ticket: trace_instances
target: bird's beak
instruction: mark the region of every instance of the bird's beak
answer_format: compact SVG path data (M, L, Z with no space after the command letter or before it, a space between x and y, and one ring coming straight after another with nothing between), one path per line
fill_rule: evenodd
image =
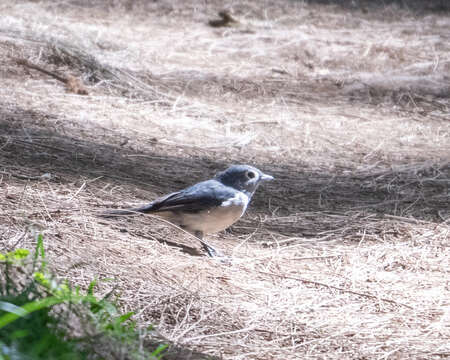
M274 177L270 175L266 174L262 174L260 180L261 181L270 181L274 179Z

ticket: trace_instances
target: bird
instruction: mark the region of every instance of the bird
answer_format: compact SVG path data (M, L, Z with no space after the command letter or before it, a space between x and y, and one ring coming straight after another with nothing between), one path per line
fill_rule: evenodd
M261 183L273 180L273 176L264 173L253 166L240 164L230 166L225 170L216 174L212 179L200 182L181 190L165 195L143 206L129 209L114 209L101 213L105 216L148 214L154 214L185 230L195 236L201 243L204 249L210 257L222 256L221 253L203 240L205 235L222 231L229 227L243 216L256 190Z

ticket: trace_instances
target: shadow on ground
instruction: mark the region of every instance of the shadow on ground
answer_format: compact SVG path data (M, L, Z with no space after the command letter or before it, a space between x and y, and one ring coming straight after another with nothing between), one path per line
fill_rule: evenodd
M145 190L156 196L179 189L209 177L230 165L230 159L221 157L219 152L209 153L186 149L182 153L178 147L158 144L156 139L142 151L126 145L122 139L113 133L93 125L89 130L71 127L72 135L65 135L63 127L55 128L51 116L15 107L2 106L0 114L0 162L2 166L3 176L11 176L21 181L33 180L46 173L52 174L52 183L73 183L82 179L106 178L113 184ZM261 160L253 164L276 177L276 181L260 188L256 194L252 206L252 211L269 216L300 216L315 213L351 214L358 213L387 214L429 221L443 221L442 215L448 211L450 164L416 163L410 161L405 165L370 172L336 167L332 170L313 170L300 163L266 163ZM302 235L310 235L331 229L319 225ZM92 199L92 207L103 207L101 199ZM246 162L249 160L238 156L231 162ZM299 231L299 228L292 227L292 232ZM276 225L273 230L280 230Z

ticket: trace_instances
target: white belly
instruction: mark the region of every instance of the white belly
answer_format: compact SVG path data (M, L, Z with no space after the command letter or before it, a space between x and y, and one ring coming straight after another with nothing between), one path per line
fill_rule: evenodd
M218 232L226 229L234 223L244 214L250 199L243 193L238 193L235 197L225 202L220 206L207 210L195 213L171 212L161 212L157 214L165 218L169 221L186 229L194 233L200 231L205 234Z
M229 206L225 207L218 207L209 211L205 211L195 214L183 214L183 226L184 226L195 231L201 231L206 234L211 233L215 233L224 230L236 222L243 214L245 210L243 206Z

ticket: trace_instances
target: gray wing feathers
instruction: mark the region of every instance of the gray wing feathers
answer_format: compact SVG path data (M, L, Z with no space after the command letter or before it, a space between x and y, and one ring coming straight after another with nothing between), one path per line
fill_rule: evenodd
M183 190L169 194L141 207L130 209L112 210L105 213L106 216L123 215L131 215L139 213L154 213L166 211L178 212L177 211L193 212L193 213L221 205L225 201L235 195L236 190L222 184L215 180L209 180L197 184Z
M158 210L164 202L164 201L180 192L175 192L155 200L148 204L140 207L127 209L113 209L102 212L100 215L105 217L112 216L117 216L136 215L140 213L146 213L157 212Z
M208 180L192 186L184 190L170 194L162 198L156 200L138 210L141 212L177 211L196 212L214 207L219 206L227 199L231 196L233 196L234 190L214 180Z

